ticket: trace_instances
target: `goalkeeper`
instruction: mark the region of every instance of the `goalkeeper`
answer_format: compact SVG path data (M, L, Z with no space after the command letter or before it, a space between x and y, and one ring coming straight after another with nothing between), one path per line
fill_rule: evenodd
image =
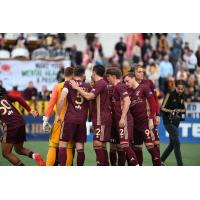
M53 88L53 89L50 101L47 108L45 112L45 116L43 116L43 131L46 132L50 132L49 145L48 151L46 159L46 166L51 166L58 165L57 160L58 150L58 146L60 135L62 124L64 117L67 105L66 106L66 101L64 102L60 117L61 121L59 122L54 121L53 127L51 129L51 126L48 121L53 111L54 107L55 106L56 106L55 115L56 116L58 107L58 103L62 90L64 86L64 82L63 82L56 84ZM73 142L69 142L67 148L67 158L66 165L70 167L73 163ZM64 73L65 75L65 81L71 80L73 76L73 68L71 67L67 67L69 68L66 68Z

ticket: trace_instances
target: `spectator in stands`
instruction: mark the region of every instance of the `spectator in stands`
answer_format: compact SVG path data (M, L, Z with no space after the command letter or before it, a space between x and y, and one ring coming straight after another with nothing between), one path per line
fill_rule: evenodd
M76 44L75 46L74 44L71 48L67 48L67 50L69 55L70 61L71 59L71 64L73 67L78 66L80 66L82 64L83 60L83 55L81 51L77 50Z
M145 39L144 43L143 43L141 51L142 53L142 59L144 63L145 66L148 65L149 61L150 57L151 58L155 59L155 55L152 47L150 43L150 40L149 39Z
M196 72L195 70L195 74L199 87L200 85L200 67L197 67Z
M197 58L196 57L192 51L192 50L189 49L189 47L185 47L184 49L184 53L183 58L186 64L187 69L188 69L191 74L194 74L196 67L197 62Z
M187 84L186 90L185 93L186 101L189 102L194 102L198 101L199 93L199 88L197 80L194 74L191 74L188 79Z
M151 39L153 35L152 33L142 33L143 39L144 40L148 39L150 42L151 44Z
M160 66L160 77L159 82L160 88L163 92L164 90L164 85L168 76L172 76L173 74L173 67L171 63L169 61L169 57L167 54L163 57L165 58L160 62L159 68Z
M175 88L175 80L173 76L171 75L169 75L166 80L165 82L165 86L163 91L165 95L170 92L172 92Z
M177 73L176 78L177 80L181 80L186 81L187 80L187 76L188 76L187 72L183 66Z
M63 44L66 40L66 34L64 33L58 33L58 38L61 44Z
M61 64L60 67L60 69L57 74L57 80L59 83L64 81L65 80L64 75L64 65Z
M138 64L141 60L141 49L140 44L137 40L135 47L134 45L132 54L133 55L132 59L134 64Z
M92 58L94 63L97 63L102 64L103 54L103 49L98 37L95 37L95 39L92 45L92 48L90 49L92 53Z
M41 39L40 45L41 46L33 51L31 56L32 60L47 60L49 57L49 53L46 47L46 41L45 39Z
M18 97L22 97L22 95L20 91L18 91L18 87L16 86L14 86L12 90L8 92L8 94L14 96Z
M197 51L200 45L200 34L199 36L195 43L195 49L193 50Z
M4 81L0 80L0 89L2 92L3 93L7 93L6 89L3 87L3 82Z
M124 56L127 49L125 42L123 41L123 37L120 37L119 42L117 42L115 46L115 50L117 54L120 67L122 67L123 62L124 60Z
M15 59L29 59L29 52L27 48L25 47L24 42L23 40L19 39L17 42L17 44L14 48L11 53L11 57Z
M164 55L167 53L169 53L169 46L165 36L165 34L161 34L160 38L158 39L157 46L157 50L159 54Z
M195 54L197 59L197 66L200 67L200 45L199 45L197 50Z
M172 44L173 48L173 51L175 55L176 60L178 60L179 56L180 58L182 54L182 51L183 39L181 38L179 33L176 33L176 35L174 39L173 40L173 46Z
M55 33L48 33L48 35L47 33L45 37L47 46L53 46L54 42L54 40L57 36L57 34Z
M146 75L148 79L152 80L156 87L159 87L159 83L158 83L160 76L160 70L159 66L155 63L154 59L150 59L149 62L149 66L147 66L146 71Z
M87 66L92 60L92 54L90 50L88 49L90 48L86 48L85 52L83 54L82 64L83 66Z
M42 91L40 93L39 91L38 98L39 100L48 101L50 100L50 90L49 92L46 85L42 87Z
M123 75L125 75L129 72L131 68L130 64L126 59L123 63L122 67L122 71Z
M25 99L26 100L30 100L35 101L38 93L36 88L34 86L32 81L30 81L27 88L23 91L23 95Z
M86 33L85 38L86 38L87 46L90 50L92 47L92 45L95 39L95 33Z

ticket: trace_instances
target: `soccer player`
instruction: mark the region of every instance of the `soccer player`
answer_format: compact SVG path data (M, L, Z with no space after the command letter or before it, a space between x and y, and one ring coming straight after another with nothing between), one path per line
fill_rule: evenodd
M45 132L49 132L51 131L49 142L49 146L47 155L46 160L46 166L51 166L58 165L58 160L56 164L56 162L58 153L58 146L60 135L61 129L61 125L63 121L66 109L67 109L67 104L65 100L60 115L61 122L57 123L54 119L54 124L51 130L51 126L48 122L49 119L52 114L55 105L56 107L55 116L57 115L58 111L58 102L61 95L61 92L64 86L64 82L62 82L57 84L53 87L53 89L50 101L47 108L45 112L45 116L43 118L43 131ZM73 141L72 141L68 143L67 150L67 155L68 153L67 160L67 166L71 166L73 162L73 145L74 145ZM73 68L71 67L67 67L64 72L65 76L65 81L68 81L72 79L73 75Z
M13 146L14 148L16 153L22 155L27 156L35 160L38 164L39 165L43 167L44 163L39 153L34 153L34 152L22 146L26 140L25 121L19 112L12 104L12 103L17 101L22 106L34 117L38 116L38 112L34 110L31 110L29 106L27 104L21 97L17 97L5 94L1 89L0 91L0 127L2 130L3 135L1 139L2 154L4 158L5 158L11 163L16 166L24 166L24 163L14 154L12 152Z
M60 121L60 115L63 104L66 98L68 103L67 109L64 118L62 130L60 137L58 158L61 166L65 166L67 158L66 149L68 142L72 141L72 139L75 143L77 152L77 166L83 166L85 161L84 144L85 143L87 138L86 123L89 107L89 101L88 101L82 97L80 93L76 90L72 88L68 81L66 81L64 85L58 105L58 111L56 119L57 122ZM88 92L91 88L89 84L82 82L85 78L85 69L82 67L77 67L75 68L74 69L74 75L73 79L78 86L84 91Z
M110 84L114 86L112 102L112 105L114 109L114 114L116 125L118 131L118 135L120 146L126 154L128 161L130 165L134 166L138 165L138 162L135 154L130 145L130 143L133 139L133 121L130 111L129 113L130 100L125 84L121 83L122 74L119 68L109 68L106 73L107 74L107 78Z
M108 158L108 156L106 146L106 142L110 142L111 127L112 121L111 116L110 103L107 84L103 77L105 73L105 67L101 65L96 65L93 67L92 78L94 82L94 83L90 92L85 91L80 87L74 81L70 81L73 88L77 90L82 96L88 100L92 100L91 104L92 110L92 114L91 112L94 134L93 141L93 145L96 155L96 161L98 166L105 166L109 165Z
M156 114L154 118L154 128L151 132L152 136L152 138L154 141L154 147L160 156L160 140L159 138L157 126L160 124L160 108L159 103L156 92L155 86L151 80L145 79L144 78L144 69L141 65L137 65L139 66L134 67L133 73L134 71L136 81L140 84L144 84L149 87L152 93L153 93L154 99L156 103ZM137 150L139 154L139 151L142 156L142 152L140 152L140 149L137 149Z
M153 165L157 166L161 166L161 162L160 157L154 147L154 143L151 136L150 131L154 128L153 119L155 115L156 109L155 104L156 104L154 99L153 94L150 89L146 85L142 84L140 84L136 81L134 73L129 73L124 77L124 81L126 85L130 88L129 90L129 94L131 101L130 110L134 120L134 150L136 149L135 153L136 153L139 164L142 165L143 160L143 156L139 155L137 151L138 148L142 149L142 146L143 142L144 142L149 153L151 154ZM150 113L148 116L147 111L147 99L150 107Z

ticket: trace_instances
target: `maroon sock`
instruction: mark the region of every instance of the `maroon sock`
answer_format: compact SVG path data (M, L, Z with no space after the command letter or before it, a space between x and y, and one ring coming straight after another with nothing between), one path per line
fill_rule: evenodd
M107 166L109 166L108 155L107 149L105 147L104 149L105 161L104 165Z
M105 156L104 149L100 147L96 148L95 147L96 158L97 166L105 166Z
M110 156L110 160L111 166L116 166L117 160L116 150L112 150L111 148L109 155Z
M139 165L142 166L143 162L143 153L141 148L135 147L134 146L134 151L138 161Z
M66 166L67 155L66 152L66 148L60 147L59 146L58 159L61 167L62 166Z
M136 156L134 152L130 146L122 146L123 151L126 153L128 160L128 162L130 166L134 166L138 165L138 162Z
M117 151L118 155L118 166L125 166L126 160L126 155L124 151L122 150L118 151L120 150Z
M156 144L154 148L155 148L160 158L160 145L158 144Z
M148 151L151 155L153 164L155 166L161 166L161 161L160 157L157 152L155 148L153 147L154 148L149 148Z
M77 166L83 166L85 161L85 156L84 149L80 149L78 150L77 151Z
M34 153L35 152L30 151L28 155L29 158L33 159L33 157L32 157Z

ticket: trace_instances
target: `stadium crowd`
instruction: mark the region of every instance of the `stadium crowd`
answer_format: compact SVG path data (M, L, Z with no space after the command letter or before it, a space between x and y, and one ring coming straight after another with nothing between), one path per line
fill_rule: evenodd
M171 47L166 37L172 37L172 34L160 33L156 34L156 47L153 49L152 40L153 33L147 33L127 34L127 37L123 38L121 37L114 47L112 56L108 57L104 56L103 46L95 33L89 33L85 34L86 44L85 51L78 50L75 44L71 46L66 46L67 34L61 33L51 33L43 34L39 33L25 34L20 33L16 34L7 33L5 34L0 34L0 59L40 60L58 61L59 60L69 59L72 66L78 66L83 65L86 69L86 80L90 81L91 72L93 64L103 64L107 67L116 67L121 69L124 75L129 71L131 67L139 64L145 68L147 78L151 79L157 87L157 94L159 99L163 99L164 95L175 88L175 80L182 80L186 81L186 102L200 102L200 34L196 42L195 49L192 50L189 43L183 39L182 35L177 33L173 37ZM50 96L50 92L45 85L40 93L31 81L23 91L18 91L16 86L9 92L18 95L23 95L26 100L49 100ZM56 78L61 83L64 79L64 66L61 66ZM4 87L2 80L0 83L0 87Z

